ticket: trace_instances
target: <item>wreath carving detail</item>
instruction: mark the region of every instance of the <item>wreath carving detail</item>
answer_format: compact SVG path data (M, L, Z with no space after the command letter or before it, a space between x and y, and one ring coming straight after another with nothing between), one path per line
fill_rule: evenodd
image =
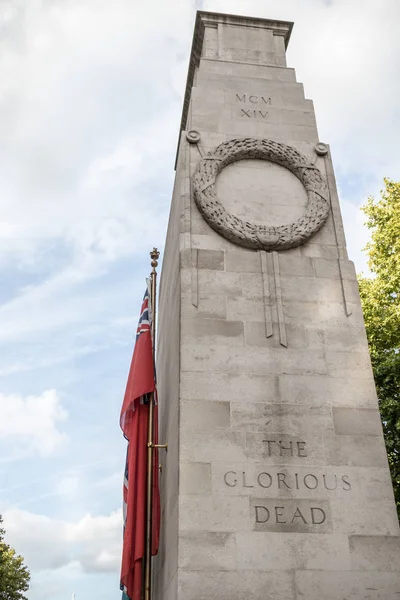
M268 139L241 138L226 141L204 156L198 165L193 177L195 202L206 222L223 237L234 243L247 248L271 251L289 249L300 245L307 241L324 225L329 213L330 205L327 185L320 171L307 157L291 146ZM243 220L229 213L218 200L215 187L217 176L228 164L245 159L261 159L276 163L290 170L304 185L309 200L304 215L294 222L277 226L257 225Z

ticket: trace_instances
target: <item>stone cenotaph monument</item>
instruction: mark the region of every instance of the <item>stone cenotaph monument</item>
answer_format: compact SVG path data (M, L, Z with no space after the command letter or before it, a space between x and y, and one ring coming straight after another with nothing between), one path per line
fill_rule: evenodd
M160 438L169 442L161 479L162 526L160 551L154 563L154 599L161 600L400 600L400 536L354 266L348 258L329 146L319 141L312 101L305 98L303 87L284 58L293 25L288 22L197 12L176 161L176 176L160 283L157 370L160 405Z

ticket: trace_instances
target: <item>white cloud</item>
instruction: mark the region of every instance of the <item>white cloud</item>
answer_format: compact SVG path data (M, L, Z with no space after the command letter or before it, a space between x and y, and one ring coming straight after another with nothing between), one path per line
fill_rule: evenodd
M367 243L370 236L369 231L364 224L366 217L360 208L363 203L357 204L351 202L346 199L342 198L341 202L341 206L346 238L349 258L355 262L357 273L363 272L366 276L370 273L369 268L367 263L368 259L367 254L361 250Z
M79 521L75 523L70 523L66 525L66 537L68 543L81 545L82 550L79 559L85 571L118 571L120 566L122 539L122 514L121 510L117 510L109 515L99 516L86 515Z
M0 52L0 73L2 84L0 95L0 121L3 133L0 151L9 168L3 169L0 184L3 191L0 202L3 237L3 256L14 252L23 261L29 261L32 253L41 261L47 258L39 253L45 240L64 239L70 250L79 254L95 245L100 252L125 252L128 239L136 245L143 236L145 219L136 219L141 197L135 195L134 188L151 177L176 139L175 112L179 110L179 100L174 88L174 70L180 68L174 55L184 50L191 33L191 8L188 2L177 0L171 5L158 2L158 20L148 19L148 6L117 0L111 4L101 0L81 2L49 2L39 1L27 3L18 2L3 23L3 34ZM181 24L181 34L168 37L168 28ZM156 218L158 213L147 206L149 217Z
M72 564L78 565L81 570L87 573L96 572L118 572L120 565L122 541L122 511L118 510L106 515L93 516L89 514L74 522L70 522L52 518L19 509L11 509L5 511L3 515L6 532L6 541L13 546L18 553L24 556L27 566L36 572L62 568Z
M148 249L154 243L162 246L169 208L168 192L170 188L188 46L191 35L193 12L190 1L176 0L171 6L161 1L149 5L117 0L111 4L102 0L66 3L38 0L28 3L14 1L4 7L0 28L3 33L0 46L0 129L0 156L3 166L0 177L0 267L11 265L18 279L22 281L24 274L39 274L29 286L20 285L6 296L0 309L0 319L3 325L0 335L3 341L22 339L47 332L71 328L76 331L87 318L96 323L107 319L104 312L116 302L109 296L123 293L104 287L99 297L82 287L108 274L117 261ZM2 365L2 372L21 370L18 361Z
M45 391L40 395L23 397L16 394L5 395L0 393L0 441L6 444L10 454L16 453L20 455L28 454L50 455L60 447L67 439L66 434L58 429L59 424L67 420L67 411L63 407L55 389Z
M85 574L82 570L81 566L79 562L71 562L65 566L53 569L49 569L32 573L28 596L29 600L53 600L56 598L61 598L70 599L73 591L79 588L84 580Z

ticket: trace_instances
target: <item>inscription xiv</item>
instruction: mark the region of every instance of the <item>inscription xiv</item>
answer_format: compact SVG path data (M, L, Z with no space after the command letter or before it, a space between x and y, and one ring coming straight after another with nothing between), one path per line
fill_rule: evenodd
M268 111L264 109L266 105L271 105L271 97L243 94L236 94L236 102L247 105L247 106L240 109L240 117L254 119L259 119L263 120L267 119L268 115Z

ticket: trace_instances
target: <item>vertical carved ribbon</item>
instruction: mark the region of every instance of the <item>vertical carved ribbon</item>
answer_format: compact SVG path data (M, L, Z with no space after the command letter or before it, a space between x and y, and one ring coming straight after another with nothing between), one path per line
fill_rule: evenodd
M218 54L218 58L221 59L223 58L223 27L224 27L223 23L218 23L217 26L217 34Z
M184 200L184 215L183 220L184 242L184 248L191 248L191 206L193 195L193 184L190 172L191 156L191 151L190 144L186 142L186 150L185 163L187 166L187 172L184 172L184 178L181 190Z
M344 279L343 276L341 264L341 260L342 259L338 258L338 265L341 283L343 297L344 303L345 313L347 317L351 316L352 312L352 311L349 307L347 296L347 292Z
M336 244L338 251L338 266L343 298L345 313L347 317L351 316L352 312L349 306L347 295L347 292L343 276L341 261L341 254L337 230L337 225L335 216L335 212L333 207L331 191L331 183L328 176L333 176L333 172L330 167L329 159L325 155L324 160L325 171L328 187L328 193L331 213Z
M191 205L193 198L193 185L190 171L191 161L191 144L187 142L187 156L186 163L188 166L188 171L189 193L185 193L185 214L184 218L185 244L185 248L190 248L191 256L191 302L193 306L198 307L198 249L192 248L191 229L192 231L191 214Z
M269 284L268 278L267 255L266 251L261 250L260 253L261 271L263 287L263 300L264 304L265 326L265 333L267 338L271 337L273 333L271 302Z
M191 301L193 306L198 307L198 251L196 248L192 248L191 251Z
M272 253L274 272L275 286L278 317L278 321L280 338L280 344L285 347L287 347L287 342L285 322L283 310L282 299L282 293L280 277L279 255L275 250Z
M188 190L185 185L183 192L184 194L184 217L183 221L184 237L184 248L191 248L191 207L192 185L189 180Z

